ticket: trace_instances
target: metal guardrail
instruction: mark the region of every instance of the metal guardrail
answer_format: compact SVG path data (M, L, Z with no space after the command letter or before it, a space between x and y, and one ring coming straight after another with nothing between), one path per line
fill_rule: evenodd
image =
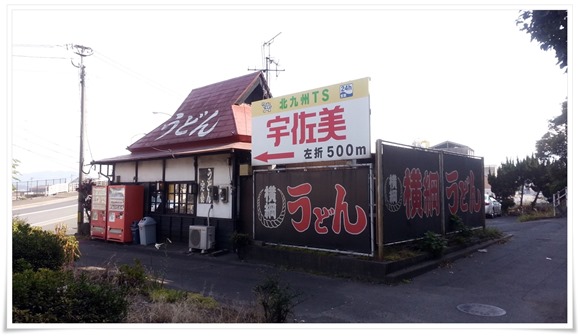
M54 190L58 190L60 192L65 192L70 191L70 183L67 178L62 178L58 179L35 180L27 181L12 182L13 199L17 199L22 198L40 196L46 196L50 192ZM67 190L63 190L63 185L68 185Z
M554 216L556 216L556 211L557 207L559 207L561 203L561 199L566 198L567 196L567 187L563 189L558 191L556 194L553 194L553 202L554 212Z

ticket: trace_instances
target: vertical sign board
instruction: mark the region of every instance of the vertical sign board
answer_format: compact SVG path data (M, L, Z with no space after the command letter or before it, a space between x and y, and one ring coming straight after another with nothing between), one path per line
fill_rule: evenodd
M307 171L299 170L255 171L254 210L255 225L254 238L265 242L372 255L372 228L371 215L370 168L366 166L353 168L328 168Z
M297 163L371 158L370 137L370 127L369 78L360 79L280 97L263 100L252 103L252 166Z
M464 224L471 227L479 227L485 225L485 211L483 177L483 158L478 158L444 153L442 156L443 160L444 182L445 187L442 191L444 192L447 232L456 229L449 226L449 217L454 214L461 218Z
M435 152L387 145L382 145L383 183L383 243L389 243L422 237L425 232L430 231L437 233L442 233L442 214L439 165L439 153Z

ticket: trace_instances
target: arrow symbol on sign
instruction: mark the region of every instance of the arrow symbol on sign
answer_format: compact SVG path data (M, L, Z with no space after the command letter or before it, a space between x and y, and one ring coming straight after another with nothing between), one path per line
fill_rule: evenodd
M270 160L283 159L287 159L294 158L294 152L277 153L273 153L269 154L267 151L255 157L256 160L262 161L267 163Z

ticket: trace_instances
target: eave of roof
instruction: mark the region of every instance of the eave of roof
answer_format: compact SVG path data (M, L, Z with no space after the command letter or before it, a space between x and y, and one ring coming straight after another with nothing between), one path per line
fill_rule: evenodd
M251 151L251 143L245 142L233 142L235 143L220 144L183 148L173 150L169 149L152 152L138 152L110 158L93 161L92 164L112 164L121 162L125 162L149 160L159 159L174 158L204 154L231 152L236 150Z

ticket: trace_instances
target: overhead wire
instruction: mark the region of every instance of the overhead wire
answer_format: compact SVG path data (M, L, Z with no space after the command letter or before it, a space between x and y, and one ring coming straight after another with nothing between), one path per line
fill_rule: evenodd
M180 94L173 90L133 70L108 56L98 51L96 49L93 55L97 59L137 79L159 90L165 91L165 92L175 96L180 96Z
M52 59L70 59L66 57L57 57L45 56L41 56L23 55L13 54L10 56L17 57L34 58Z
M45 145L34 142L29 139L25 137L23 137L22 140L26 141L35 146L44 150L52 152L60 156L69 158L73 159L77 159L69 153L66 153L58 151ZM17 143L20 141L16 141ZM60 147L58 148L62 148L64 147Z
M147 77L142 75L108 56L96 50L95 49L91 56L95 56L95 58L105 64L134 78L156 89L176 97L180 97L181 95L175 91ZM72 44L57 45L41 44L13 44L13 47L49 48L65 47L68 51ZM14 54L11 56L18 57L53 59L72 59L72 57L44 56L38 56ZM85 124L84 131L87 136L86 141L90 156L94 162L94 159L88 135L88 128ZM34 153L34 152L24 147L18 146L23 149ZM52 151L58 154L64 155L64 153L59 153L53 150ZM163 150L168 151L171 153L171 150Z
M17 147L21 149L29 152L33 154L43 156L49 159L54 160L54 157L51 157L43 153L34 151L29 149L13 143L12 146ZM52 161L56 164L59 165L68 169L71 169L71 167L64 164L60 161L56 160L57 161Z

